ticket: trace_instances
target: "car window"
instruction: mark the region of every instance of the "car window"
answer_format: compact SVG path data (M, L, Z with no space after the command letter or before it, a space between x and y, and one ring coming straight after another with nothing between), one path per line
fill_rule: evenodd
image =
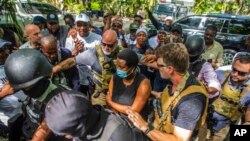
M186 28L193 29L197 29L198 28L200 23L202 19L201 17L188 17L181 19L178 23L184 26L182 27L185 29Z
M41 3L22 3L21 5L22 7L27 13L32 14L43 14L54 13L61 14L60 10L59 10L55 7L49 4Z
M210 17L208 18L207 19L204 24L204 28L205 30L207 26L210 25L215 25L220 33L222 26L224 23L225 19L217 18Z
M232 19L234 20L231 20L228 27L229 29L229 33L234 34L241 34L246 35L250 34L250 20Z

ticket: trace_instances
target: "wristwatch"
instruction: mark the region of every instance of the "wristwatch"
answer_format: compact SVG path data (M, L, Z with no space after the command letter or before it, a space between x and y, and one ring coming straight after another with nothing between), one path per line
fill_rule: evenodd
M153 127L152 123L149 123L147 128L145 132L143 133L147 135L150 131L154 129L154 125Z

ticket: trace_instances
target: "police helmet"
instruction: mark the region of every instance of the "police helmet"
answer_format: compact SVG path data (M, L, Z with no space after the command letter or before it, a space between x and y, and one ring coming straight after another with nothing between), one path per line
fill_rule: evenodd
M16 90L23 89L31 86L35 84L40 80L51 75L52 71L52 66L48 61L44 55L37 50L33 49L21 49L10 55L7 59L5 63L4 68L7 78L8 79L11 86Z
M188 37L186 42L185 45L187 48L189 54L190 60L190 62L193 62L199 58L204 51L205 49L205 43L203 39L204 38L202 38L198 35L193 35Z

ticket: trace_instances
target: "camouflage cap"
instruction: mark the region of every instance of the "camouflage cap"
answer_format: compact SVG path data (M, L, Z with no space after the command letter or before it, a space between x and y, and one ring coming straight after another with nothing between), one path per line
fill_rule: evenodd
M138 24L134 23L131 23L129 29L136 29L137 30L139 28Z

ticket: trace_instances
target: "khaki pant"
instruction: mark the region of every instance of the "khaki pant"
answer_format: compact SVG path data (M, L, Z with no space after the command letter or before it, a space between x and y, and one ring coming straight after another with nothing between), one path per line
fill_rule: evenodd
M229 125L226 126L217 132L216 133L215 131L213 136L208 135L209 131L207 128L206 124L202 126L201 126L199 130L198 137L198 139L196 140L201 141L224 141L226 139L227 135L229 132Z
M229 125L226 126L217 132L214 133L214 137L213 135L209 141L224 141L222 140L226 139L228 133L230 128L229 129Z
M96 90L95 91L92 95L91 97L91 101L92 105L99 105L106 106L106 94L103 93ZM97 95L100 95L98 97L94 97ZM98 93L100 94L97 94Z

